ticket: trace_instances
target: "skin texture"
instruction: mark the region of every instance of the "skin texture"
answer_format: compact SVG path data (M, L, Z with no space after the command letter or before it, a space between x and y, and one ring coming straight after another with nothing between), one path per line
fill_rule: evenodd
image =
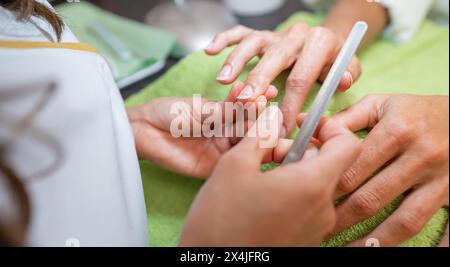
M384 8L376 3L369 3L365 0L342 0L337 2L336 6L332 9L323 26L313 27L300 23L292 26L285 32L256 31L242 26L238 26L217 35L205 51L208 55L215 55L221 52L228 46L237 45L226 60L217 78L220 83L227 84L234 82L242 71L248 61L257 56L261 57L260 61L250 73L245 83L249 86L245 94L238 100L243 101L255 101L259 96L264 94L273 80L284 70L292 68L286 84L286 95L281 106L285 121L282 136L292 131L295 125L295 119L301 108L311 88L316 81L323 81L342 46L344 41L356 21L363 20L369 23L369 31L364 43L368 44L381 33L388 21L388 15ZM361 66L356 56L350 64L348 71L343 78L339 86L340 91L344 91L350 88L354 81L358 79L361 73Z
M368 238L377 238L382 246L396 246L409 239L419 233L435 212L442 207L448 207L449 197L449 99L445 96L383 95L371 95L348 109L334 116L333 120L353 131L370 128L370 132L363 144L363 150L360 156L350 168L345 172L337 186L336 199L349 193L354 192L337 207L337 224L332 233L336 233L356 223L372 216L404 192L410 192L398 209L385 221L366 237L350 244L350 246L363 246ZM375 172L374 177L364 184Z
M266 173L261 173L260 164L267 156L274 153L272 149L264 149L260 147L258 137L246 137L220 159L212 174L197 196L187 217L179 245L188 247L197 246L319 246L323 239L335 224L335 209L333 201L333 194L339 178L345 170L357 157L360 151L360 141L350 131L330 120L323 120L315 136L322 144L316 156L308 157L298 163L286 165ZM265 110L258 120L265 117L268 109L277 110L280 119L282 114L275 106ZM283 156L287 153L287 149L282 149ZM280 126L283 120L279 120Z

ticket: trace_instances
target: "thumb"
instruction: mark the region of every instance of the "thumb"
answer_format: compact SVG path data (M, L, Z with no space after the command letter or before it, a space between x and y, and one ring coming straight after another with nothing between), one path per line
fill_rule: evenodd
M283 121L281 112L277 106L271 106L264 110L256 121L249 130L241 142L232 149L229 153L237 155L247 164L259 169L260 165L263 161L263 159L271 155L277 146L279 139L281 127ZM234 163L239 165L239 162Z

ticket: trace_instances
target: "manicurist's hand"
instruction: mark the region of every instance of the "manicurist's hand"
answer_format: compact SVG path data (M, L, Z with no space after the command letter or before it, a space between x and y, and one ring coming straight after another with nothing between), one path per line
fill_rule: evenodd
M350 196L337 207L338 220L334 232L338 232L358 222L374 215L404 192L408 192L404 200L393 214L365 238L349 245L364 245L367 238L375 238L379 240L381 246L396 246L418 234L434 214L443 206L448 206L449 192L449 98L444 96L384 95L373 95L367 97L355 105L333 117L336 122L347 127L353 131L370 128L370 132L363 144L363 151L360 156L345 173L339 182L336 198L352 192ZM365 183L374 173L376 175Z
M174 136L171 130L171 124L176 118L181 116L186 125L190 125L192 131L194 123L201 128L203 123L209 116L199 114L193 107L193 99L181 98L161 98L144 105L130 108L127 111L134 135L138 156L142 159L150 160L168 169L185 175L202 178L208 177L220 157L234 145L238 140L233 136L229 137L199 136L189 135L192 137ZM276 88L272 86L263 96L259 97L256 107L262 110L266 107L267 101L274 98L278 92ZM237 83L231 90L225 101L231 103L236 102L236 97L243 88L243 84ZM223 103L209 101L203 99L200 106L200 110L207 105L214 107L214 111L220 114L219 109L223 111ZM174 108L180 112L173 112Z
M260 163L268 159L280 162L286 154L291 144L290 140L281 139L271 148L264 148L267 140L277 140L282 123L280 110L275 107L269 107L261 115L252 129L265 122L269 121L270 134L260 135L253 137L247 136L220 159L210 178L206 182L197 196L187 217L180 241L180 246L318 246L333 227L335 223L335 211L333 197L337 183L342 174L357 157L360 151L360 141L354 134L330 120L323 120L315 137L320 148L315 153L309 150L301 162L285 165L265 173L260 172Z
M363 44L366 44L374 40L387 24L388 18L386 10L375 1L355 0L338 0L321 26L315 27L302 23L295 24L284 32L257 31L243 26L239 26L219 34L205 50L208 55L215 55L221 52L228 46L237 45L226 60L217 76L217 80L224 84L232 83L238 78L248 61L257 56L262 58L251 72L245 82L247 86L239 97L240 101L254 101L259 96L264 94L274 79L284 70L292 68L286 84L286 93L281 107L285 121L283 133L289 133L295 125L295 119L301 108L311 88L316 81L323 81L333 63L354 23L360 20L366 21L370 27ZM354 56L339 86L340 91L348 90L361 74L361 67L358 59Z

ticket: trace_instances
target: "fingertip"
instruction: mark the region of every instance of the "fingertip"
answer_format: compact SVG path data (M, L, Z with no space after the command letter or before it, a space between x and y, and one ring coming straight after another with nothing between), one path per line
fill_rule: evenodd
M256 99L256 102L263 103L267 103L267 99L266 96L262 95L260 96Z
M218 53L215 42L213 41L212 41L207 45L208 46L204 48L204 52L209 55L214 55Z
M265 98L266 96L267 100L271 100L277 97L278 93L278 89L274 86L272 85L271 84L265 94Z
M296 121L297 125L300 126L301 126L301 125L306 117L307 113L303 112L304 113L301 113L297 116Z
M344 75L339 84L338 89L340 92L344 92L352 87L353 83L353 75L348 71L346 71Z

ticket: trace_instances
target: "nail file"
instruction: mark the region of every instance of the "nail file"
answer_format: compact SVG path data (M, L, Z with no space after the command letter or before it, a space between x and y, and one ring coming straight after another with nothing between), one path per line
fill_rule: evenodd
M355 24L351 31L327 76L320 89L313 103L311 108L306 117L292 146L282 164L287 164L296 162L302 159L324 112L335 92L350 63L352 58L360 45L368 29L368 25L364 22L359 21Z

